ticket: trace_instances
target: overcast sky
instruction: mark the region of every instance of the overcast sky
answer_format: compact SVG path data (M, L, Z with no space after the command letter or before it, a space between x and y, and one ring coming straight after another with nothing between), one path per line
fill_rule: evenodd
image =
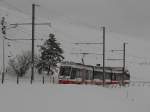
M37 10L36 14L40 16L46 17L61 18L61 17L70 18L70 21L76 22L76 23L85 25L85 26L93 28L98 26L99 25L106 25L113 32L119 33L121 34L128 35L136 37L148 39L150 35L150 0L0 0L1 1L5 2L6 5L14 9L27 14L31 14L31 5L33 1L40 4L40 6Z

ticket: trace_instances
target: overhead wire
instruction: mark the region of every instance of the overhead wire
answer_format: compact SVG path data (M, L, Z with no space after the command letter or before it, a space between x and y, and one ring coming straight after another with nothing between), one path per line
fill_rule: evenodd
M24 12L16 7L15 7L10 4L6 2L7 4L14 8L18 11L22 13L24 13ZM72 37L72 35L65 33L61 31L61 33L63 33L65 38L69 37L68 38L68 40L71 35ZM26 31L22 29L21 32L24 32L26 34L27 32ZM27 34L29 36L31 36L31 34ZM25 41L18 41L20 42L24 42ZM45 7L41 7L44 8L46 9L47 8ZM65 36L68 35L70 36ZM46 10L46 11L47 11L48 10ZM53 28L54 28L54 27L53 26ZM55 28L55 30L56 30L56 29ZM58 32L58 29L57 30ZM60 33L60 30L59 31ZM39 36L39 35L38 34L38 36ZM25 43L25 44L26 44L27 43Z

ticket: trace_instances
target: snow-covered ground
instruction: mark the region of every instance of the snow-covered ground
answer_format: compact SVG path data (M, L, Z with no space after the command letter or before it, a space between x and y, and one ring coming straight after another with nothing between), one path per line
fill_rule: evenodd
M18 86L16 83L16 77L6 75L4 85L0 85L0 112L51 112L49 111L56 112L109 112L150 112L150 103L149 99L150 95L150 85L141 83L142 84L131 83L130 87L122 88L117 87L115 88L108 87L104 88L100 86L88 85L66 85L50 84L48 79L46 84L42 85L42 77L40 76L36 77L37 82L35 82L30 86L30 75L25 77L24 79L20 79L20 83ZM64 55L67 60L79 62L81 61L81 55L72 55L71 52L82 52L101 53L103 47L87 46L76 46L71 43L78 42L102 42L102 32L100 32L100 28L88 27L81 24L77 24L76 22L65 17L46 20L48 19L37 19L36 17L36 22L43 22L47 21L52 23L52 27L44 26L36 27L36 38L42 38L47 39L49 33L54 33L59 42L61 42L65 53ZM122 54L113 54L109 51L112 49L122 49L123 42L128 42L127 47L126 59L127 58L126 64L131 74L131 80L136 81L136 80L143 81L150 81L150 57L149 48L150 50L149 40L145 40L124 35L111 32L107 30L106 35L106 48L107 58L122 58ZM5 16L8 23L18 23L31 22L31 17L20 12L4 6L1 3L0 8L0 17ZM23 50L31 49L31 42L27 41L5 41L5 56L6 66L9 59L8 56L14 56L19 53ZM18 26L18 27L7 30L7 38L31 38L31 26ZM85 57L85 64L95 64L103 62L101 56L91 55ZM110 62L106 61L107 66L116 65L122 65L122 62ZM2 70L2 46L0 48L0 74ZM36 46L43 43L43 41L36 41L35 44ZM2 45L2 40L0 38L0 45ZM36 47L36 53L39 49ZM0 36L2 38L2 33Z
M16 85L9 83L0 86L0 111L3 112L51 112L49 111L56 112L109 112L149 112L150 110L150 106L149 108L150 103L149 99L150 95L150 86L140 87L135 87L119 88L115 88L107 87L109 88L104 88L100 86L78 85L67 85L47 84L43 85L38 83L33 83L33 85L28 84L24 84Z

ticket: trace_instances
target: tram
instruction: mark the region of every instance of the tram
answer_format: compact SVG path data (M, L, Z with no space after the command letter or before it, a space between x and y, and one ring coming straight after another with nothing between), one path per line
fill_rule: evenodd
M58 77L59 81L59 84L83 84L81 83L90 84L94 84L99 85L103 84L103 79L105 79L105 84L120 84L123 80L124 84L128 84L130 80L130 74L128 70L126 68L124 73L122 67L105 67L105 74L103 78L103 67L99 66L85 65L80 63L70 62L62 62L60 65L59 70L60 68Z

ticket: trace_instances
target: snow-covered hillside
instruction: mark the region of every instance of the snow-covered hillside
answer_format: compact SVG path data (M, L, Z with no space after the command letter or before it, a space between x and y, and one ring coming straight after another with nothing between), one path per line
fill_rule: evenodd
M5 74L5 81L3 85L0 85L0 112L51 112L109 112L150 112L150 103L149 99L150 95L150 87L149 83L131 83L129 87L121 87L112 85L104 87L100 86L92 85L70 85L52 84L52 80L50 81L49 76L45 76L45 85L42 84L42 75L37 75L35 72L35 80L31 86L29 79L31 75L29 70L29 73L24 77L19 79L19 85L16 84L16 79L13 75ZM59 16L54 18L50 15L49 19L45 18L39 18L36 12L36 22L51 22L51 28L49 25L43 26L36 26L35 31L36 29L35 39L47 39L49 34L50 33L54 33L57 39L62 45L64 52L65 60L79 62L81 62L82 55L75 55L71 53L89 52L92 53L102 54L102 45L78 45L72 44L78 42L102 42L102 31L100 27L101 23L96 23L100 26L92 26L85 25L80 21L72 16L72 18L65 16ZM126 49L126 66L129 70L131 75L131 80L136 81L150 81L150 52L148 52L150 48L149 44L150 40L146 40L125 35L116 33L110 28L106 27L106 58L122 58L122 52L118 52L114 53L110 52L112 49L121 50L123 49L123 42L127 42ZM27 1L12 0L11 2L5 2L9 0L0 0L0 17L6 17L7 24L16 23L31 23L31 13L27 15L21 11L9 4L14 2L25 3L22 5L26 5ZM12 58L23 51L31 50L31 41L11 41L5 40L5 59L6 67L8 62L9 58ZM31 39L31 26L17 26L7 30L7 38L24 39ZM85 58L85 63L94 65L98 64L102 64L102 56L96 55L86 55ZM2 35L0 32L0 79L1 81L2 61ZM122 61L114 62L106 61L106 66L122 66ZM37 46L42 44L45 40L35 40L35 52L38 53L38 48ZM28 4L31 4L31 1L38 1L45 4L45 6L49 6L48 1L44 2L39 0L28 0ZM71 2L72 4L75 2Z
M49 33L54 33L56 36L57 40L61 43L65 53L64 54L66 60L81 62L81 55L74 55L71 53L78 52L84 52L97 53L101 54L102 52L102 46L100 45L75 45L72 43L79 42L102 42L102 32L99 25L91 28L92 27L87 27L81 24L77 24L71 19L64 17L57 19L50 19L38 18L37 17L36 22L51 22L51 28L48 26L36 26L36 37L37 39L44 38L44 39L48 38ZM106 57L109 58L122 58L122 54L118 53L111 53L110 50L115 49L123 49L123 42L127 42L126 64L127 68L130 70L131 76L131 80L145 80L149 81L150 79L149 72L150 74L150 53L147 51L150 49L149 40L144 40L124 35L118 34L108 29L106 32ZM6 53L5 52L6 66L8 61L9 60L8 55L13 57L14 56L19 53L23 50L30 50L31 48L31 41L6 41L5 45ZM8 23L8 24L13 23L18 23L31 22L31 17L20 12L13 10L11 10L1 6L0 9L0 17L5 16ZM31 38L31 26L18 26L18 27L7 30L7 37L10 38ZM85 63L88 64L92 64L94 65L99 63L102 64L102 56L96 55L89 55L85 57ZM122 62L111 62L107 61L106 64L108 66L122 66ZM0 63L1 63L0 67L2 70L2 40L1 38L0 40L0 46L1 44L0 51ZM36 52L38 52L38 47L36 46L42 44L43 41L37 40L39 41L35 41L35 44ZM1 37L2 39L2 34L1 33ZM7 45L9 44L10 46Z

